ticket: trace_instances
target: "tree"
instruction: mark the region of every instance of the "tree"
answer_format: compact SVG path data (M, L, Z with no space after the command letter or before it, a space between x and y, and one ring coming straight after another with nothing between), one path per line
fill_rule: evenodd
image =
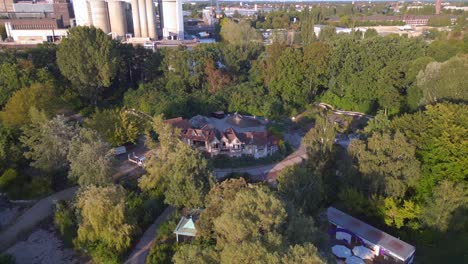
M81 216L77 234L76 244L84 248L102 247L112 255L120 255L131 246L131 239L136 227L128 221L126 213L125 196L125 189L120 186L113 186L103 187L89 186L79 193L76 204ZM95 259L96 262L107 261L109 259Z
M457 209L464 209L468 208L468 189L466 183L458 183L458 184L445 180L444 180L435 188L432 197L427 199L425 207L423 208L422 217L423 222L428 226L440 231L443 232L450 228L455 230L457 225L450 226L451 218Z
M301 22L300 27L301 25L301 30L302 46L306 46L314 42L316 37L314 31L314 18L311 13L309 8L305 8L302 12Z
M58 107L55 90L51 85L35 83L30 87L22 89L14 93L0 114L1 121L6 125L14 127L19 127L30 122L30 109L34 108L40 111L44 111L48 116L52 115Z
M315 127L310 130L305 136L303 140L303 143L306 149L309 159L312 168L315 168L319 171L323 171L329 164L331 160L333 152L336 135L336 130L334 122L331 119L331 117L324 114L320 114L317 118L315 122Z
M208 247L202 247L201 245L193 244L182 244L178 249L175 255L173 256L172 263L179 264L208 264L219 263L219 258L216 253L212 248Z
M79 131L79 134L73 137L70 143L70 148L67 157L70 164L69 178L75 181L81 186L95 185L100 186L106 185L111 182L112 164L113 155L110 146L100 138L98 134L94 131L89 129L84 128Z
M148 161L147 172L139 181L139 186L145 191L152 192L165 193L165 201L168 203L177 207L198 208L203 206L205 197L213 183L213 176L208 168L208 162L198 150L193 149L188 145L180 141L177 137L180 131L163 122L162 117L156 117L154 123L155 129L158 134L160 143L160 150L159 154Z
M232 201L240 190L244 189L248 186L246 182L243 178L238 179L229 179L215 185L210 191L206 197L205 202L205 209L196 223L197 231L197 236L205 240L209 241L215 239L213 229L213 220L220 216L226 203Z
M378 36L378 32L373 28L369 28L365 31L364 36L364 38L371 38L376 37Z
M386 133L381 134L379 133L373 134L367 141L353 140L349 147L349 151L356 160L358 168L367 186L368 193L373 194L378 194L398 198L402 198L410 187L415 187L420 174L420 163L415 156L415 147L408 143L405 137L402 133L398 132L393 135Z
M230 203L226 203L220 216L213 221L214 225L214 230L217 236L217 245L222 248L232 248L248 242L253 242L258 241L270 249L278 249L281 245L281 233L283 225L286 223L287 213L283 202L272 194L266 187L260 187L249 188L241 190Z
M240 45L246 45L252 42L260 42L261 38L260 34L253 28L250 25L248 21L242 21L237 23L228 19L223 19L221 23L221 29L220 33L223 40L231 44Z
M13 94L14 92L18 90L25 85L25 84L21 75L21 71L17 64L9 63L0 64L0 106L3 106Z
M465 104L438 104L434 105L427 105L425 112L417 112L413 114L409 114L393 119L390 126L392 130L398 130L402 131L412 144L417 147L417 154L422 163L422 176L417 186L417 192L419 197L423 200L432 195L432 190L440 181L447 180L458 183L466 180L468 164L467 140L468 130L468 109Z
M418 205L412 201L405 200L401 203L397 200L391 197L388 197L384 199L383 211L384 209L384 220L387 225L396 227L398 229L408 225L408 222L419 217L421 211L419 205Z
M328 263L320 255L316 247L312 244L308 243L309 244L291 246L287 253L282 258L281 263L288 264L286 263L305 264L315 264Z
M70 30L68 37L63 40L59 46L57 52L57 62L61 72L65 77L73 83L81 96L89 99L93 104L97 104L98 96L102 93L102 88L109 87L112 83L112 79L115 77L119 63L119 56L117 51L115 42L101 30L93 27L75 27Z
M21 165L20 162L23 158L23 151L21 147L18 139L19 135L17 130L7 127L5 127L0 121L0 173L1 173L8 168L17 167L15 166Z
M328 44L321 42L313 42L312 44L307 46L303 48L304 56L303 61L305 69L307 74L306 79L309 85L309 88L313 96L316 96L320 91L326 87L329 77L329 62L331 55L331 50Z
M303 213L313 215L318 212L318 209L321 208L326 195L321 177L314 174L309 168L298 165L286 167L284 170L282 170L277 180L277 187L280 194L284 195L287 200L293 202L296 206L296 207L301 209Z
M326 26L322 28L321 29L319 33L319 37L318 35L319 40L323 41L327 41L331 39L335 36L336 36L336 28L333 26Z
M426 68L417 75L417 87L421 90L422 94L421 105L432 104L442 100L461 101L468 101L468 93L466 92L467 86L464 77L464 73L468 71L468 57L461 57L455 57L443 63L433 62L427 64Z
M75 128L67 123L67 121L64 116L58 116L51 120L47 120L47 117L42 113L34 109L31 113L31 124L27 126L23 129L23 134L20 139L23 145L29 149L24 154L26 158L34 160L31 164L34 167L49 172L54 172L62 170L68 167L68 162L67 158L70 142L77 132Z
M274 62L268 86L269 92L272 97L280 98L288 114L294 114L301 108L305 106L309 102L310 92L310 86L304 85L305 79L304 77L305 73L304 68L301 62L303 57L302 50L288 47L284 49L281 53L277 55L277 59Z
M212 94L213 94L222 90L225 86L229 84L230 80L229 76L224 73L219 69L216 68L213 61L209 59L207 59L205 68L206 80L208 84L208 91Z
M122 109L108 109L100 111L100 109L94 113L90 118L86 120L86 125L100 134L102 138L105 138L111 145L115 146L119 146L130 142L135 144L139 134L139 128L137 122L134 117L124 110Z

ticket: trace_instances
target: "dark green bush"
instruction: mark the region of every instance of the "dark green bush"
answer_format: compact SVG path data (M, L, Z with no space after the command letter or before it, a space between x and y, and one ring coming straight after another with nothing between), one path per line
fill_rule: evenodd
M69 203L65 201L59 201L56 206L56 210L54 216L54 222L55 226L60 234L63 241L69 247L73 247L73 239L77 236L77 231L76 216L73 209Z

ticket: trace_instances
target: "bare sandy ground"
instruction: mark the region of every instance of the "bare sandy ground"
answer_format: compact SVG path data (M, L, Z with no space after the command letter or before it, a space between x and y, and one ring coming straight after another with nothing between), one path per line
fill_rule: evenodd
M64 247L62 241L57 236L52 227L45 229L38 229L29 236L27 240L18 242L7 250L6 253L13 255L16 259L16 264L52 264L79 263L77 259L77 254L72 250Z

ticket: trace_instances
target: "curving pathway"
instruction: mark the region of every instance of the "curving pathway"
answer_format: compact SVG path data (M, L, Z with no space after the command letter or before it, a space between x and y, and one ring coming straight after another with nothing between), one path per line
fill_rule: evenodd
M175 207L169 206L161 213L155 221L145 232L131 253L125 264L146 264L146 258L153 244L158 232L160 225L175 211Z
M75 186L70 188L66 189L47 197L40 200L17 219L14 224L10 226L1 233L0 234L0 252L5 250L16 242L19 236L34 229L40 222L48 218L52 214L54 209L53 206L57 200L68 200L73 198L79 187Z
M308 158L305 149L299 146L299 148L283 160L275 164L247 167L242 168L222 169L215 169L214 172L215 175L218 180L222 180L224 177L230 173L247 173L253 176L255 180L262 180L270 182L274 182L278 173L286 167L294 165L299 163Z

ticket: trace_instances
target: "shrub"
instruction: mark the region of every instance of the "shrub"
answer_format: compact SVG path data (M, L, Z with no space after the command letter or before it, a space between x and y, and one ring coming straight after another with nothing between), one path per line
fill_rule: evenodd
M77 226L75 221L76 217L73 210L70 205L70 204L64 201L60 201L56 206L56 211L54 215L54 223L64 242L67 246L72 247L73 243L73 239L77 236Z
M179 216L176 214L172 216L171 220L162 224L161 225L158 230L158 234L154 243L147 258L147 264L161 264L172 263L172 258L176 251L177 243L173 232L176 227Z
M0 191L6 191L11 184L17 177L18 175L16 170L12 168L10 168L5 171L1 177L0 175Z
M14 256L6 253L1 253L0 256L0 264L14 264L16 263L15 258Z

